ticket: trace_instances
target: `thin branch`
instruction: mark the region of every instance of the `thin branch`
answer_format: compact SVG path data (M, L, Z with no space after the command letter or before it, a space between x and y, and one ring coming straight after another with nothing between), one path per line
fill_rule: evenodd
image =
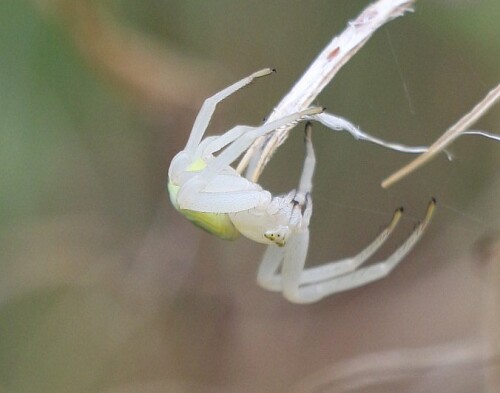
M483 131L465 131L483 115L497 102L500 97L500 83L497 87L490 91L482 101L478 103L475 107L452 126L433 144L429 147L427 151L396 172L391 175L382 182L382 187L387 188L431 160L436 154L440 152L453 142L458 137L465 134L474 135L478 135L500 141L500 135L491 134Z
M332 79L344 64L363 46L376 30L386 23L410 10L414 0L379 0L370 5L354 20L349 22L345 30L338 36L333 38L289 92L274 109L266 122L269 122L300 111L308 107ZM274 152L286 140L291 127L275 130L267 139L259 139L250 147L241 161L237 169L241 173L248 166L247 175L253 182L257 181L262 171Z

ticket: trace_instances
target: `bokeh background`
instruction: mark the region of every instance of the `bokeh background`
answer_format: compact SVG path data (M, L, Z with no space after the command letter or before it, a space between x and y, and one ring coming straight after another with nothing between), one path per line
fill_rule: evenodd
M2 0L0 8L0 393L121 392L500 392L498 353L500 346L500 246L500 144L475 137L462 137L452 146L453 162L442 156L389 190L382 190L379 181L412 158L315 126L314 137L318 159L314 196L315 210L308 264L312 265L354 254L370 241L401 204L407 209L402 225L376 258L383 259L410 233L433 195L440 206L428 232L409 257L385 280L305 306L294 305L256 286L255 273L264 248L245 239L227 243L195 228L172 209L166 194L166 173L171 158L185 145L196 112L206 97L257 69L272 65L279 73L256 83L220 105L209 130L216 135L236 124L258 124L289 89L325 44L365 7L369 1L166 1ZM380 138L408 144L430 144L499 82L500 61L499 3L495 0L461 1L417 1L415 12L389 23L345 66L316 102ZM276 194L295 187L303 159L302 131L298 131L278 150L261 181ZM474 127L499 133L500 112L496 106Z

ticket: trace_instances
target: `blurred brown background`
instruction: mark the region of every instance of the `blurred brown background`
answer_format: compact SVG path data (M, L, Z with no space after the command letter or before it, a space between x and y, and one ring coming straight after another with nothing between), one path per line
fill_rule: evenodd
M307 306L295 306L255 285L255 272L265 247L243 239L231 244L198 230L173 210L166 195L166 174L171 157L185 145L196 112L206 97L255 70L271 65L279 71L219 105L209 132L221 133L235 124L258 124L294 83L324 45L369 3L365 1L153 1L3 0L0 5L0 174L0 393L111 392L500 392L498 353L500 349L500 248L500 145L475 137L462 137L451 148L455 158L451 163L443 156L386 192L379 181L412 158L315 126L314 137L318 157L309 261L311 265L352 255L370 241L399 205L405 205L406 216L396 235L376 258L385 258L411 231L431 196L438 198L439 208L429 232L412 253L387 279ZM496 0L474 1L419 1L414 12L388 24L347 64L317 101L377 137L408 144L430 144L499 82L500 59L498 21L500 5ZM295 187L302 162L302 134L294 132L270 163L261 182L278 194ZM412 351L423 347L432 348L400 375L404 360L385 362L384 350L417 360ZM497 106L477 124L476 128L499 133L500 111ZM341 383L334 378L340 370L348 370ZM344 362L376 353L363 362ZM450 344L455 352L439 349Z

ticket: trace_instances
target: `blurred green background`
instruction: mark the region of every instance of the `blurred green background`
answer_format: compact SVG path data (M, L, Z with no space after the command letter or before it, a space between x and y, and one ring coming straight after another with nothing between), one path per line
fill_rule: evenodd
M487 322L498 305L494 299L495 276L488 272L500 263L500 254L491 251L500 231L500 145L477 137L462 137L452 146L453 162L441 157L389 190L380 189L380 181L412 158L315 126L314 137L318 158L309 264L350 256L369 242L398 206L405 205L407 215L400 231L378 257L387 256L411 231L432 195L439 200L439 209L431 229L406 262L386 280L306 307L295 306L257 287L254 276L264 248L244 239L230 244L197 230L174 211L165 195L169 161L185 144L196 112L206 97L263 66L276 67L279 73L255 84L220 105L209 130L216 135L236 124L258 124L280 100L327 42L365 7L369 1L153 1L2 0L0 8L0 392L288 392L305 377L341 359L381 349L429 345L470 337L488 342L499 333ZM499 80L500 60L499 4L497 0L468 1L417 1L415 12L389 23L344 67L316 102L380 138L407 144L429 144L479 101ZM302 132L294 133L273 158L261 182L277 194L295 187L303 159ZM493 386L479 365L450 384L446 376L430 380L431 391L484 392ZM499 133L500 112L496 106L473 127ZM424 391L414 385L384 387L385 391Z

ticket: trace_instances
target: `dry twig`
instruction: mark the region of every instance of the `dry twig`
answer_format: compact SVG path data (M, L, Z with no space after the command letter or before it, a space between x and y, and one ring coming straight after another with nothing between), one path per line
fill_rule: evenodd
M405 12L410 11L414 0L379 0L370 5L354 20L349 22L347 27L340 35L333 38L323 50L289 92L274 109L266 122L272 121L290 114L298 112L307 108L326 86L345 63L363 46L376 30L389 21L404 14ZM265 139L261 138L250 147L241 161L237 169L240 174L247 167L247 177L256 182L272 155L287 137L291 127L277 130Z
M427 151L396 172L391 175L382 182L382 187L387 188L411 173L428 162L460 136L465 134L482 136L500 141L500 135L497 135L481 131L465 131L475 122L495 104L500 97L500 84L488 93L484 99L480 102L469 112L465 115L452 126L439 138L429 147Z
M492 351L481 342L467 341L461 341L422 348L403 348L360 355L334 364L314 373L300 382L293 391L299 393L311 393L331 391L339 392L353 392L365 389L369 387L378 387L388 384L424 375L429 372L439 370L471 368L484 368L499 361L499 354Z

